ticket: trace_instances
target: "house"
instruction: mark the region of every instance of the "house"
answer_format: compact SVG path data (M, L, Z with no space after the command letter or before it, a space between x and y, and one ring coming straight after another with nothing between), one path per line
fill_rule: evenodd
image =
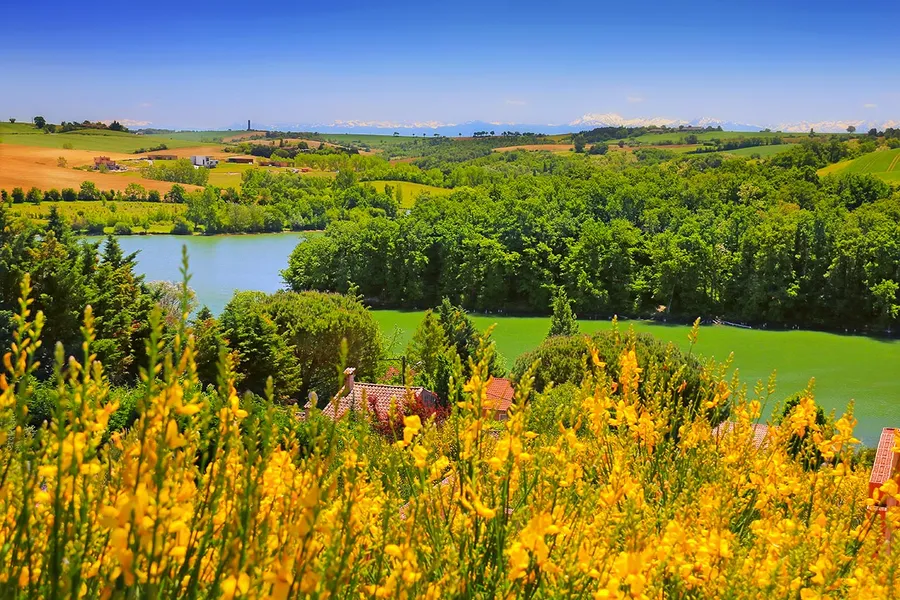
M429 408L437 407L437 395L423 387L410 387L359 382L355 382L355 368L346 368L345 373L345 383L336 401L332 399L321 413L334 420L339 419L351 411L369 413L381 420L387 420L390 414L392 403L396 410L402 412L402 408L410 404L420 403ZM309 402L305 408L313 408Z
M254 157L239 156L227 157L227 162L231 163L248 164L253 164L254 160Z
M884 428L881 434L869 480L869 496L872 497L873 493L885 483L900 472L900 452L894 452L894 448L897 437L900 433L897 428ZM889 506L895 506L899 503L893 498L885 498L875 507L882 512Z
M483 408L483 416L487 418L492 416L495 420L508 420L508 411L512 403L514 396L514 390L510 380L503 378L492 378L488 382L486 394L491 408Z
M176 160L178 156L171 154L147 154L145 158L151 160Z
M884 428L881 434L869 480L869 497L872 498L876 491L890 479L900 474L900 452L895 452L894 447L900 447L900 428ZM882 529L887 548L890 549L892 538L891 528L886 518L887 507L899 506L895 498L881 496L877 502L869 508L879 512L882 520Z
M194 166L199 167L213 168L217 166L219 161L209 156L199 155L191 156L191 161Z
M99 170L102 166L109 170L119 170L120 168L116 163L116 162L105 156L94 157L94 169Z

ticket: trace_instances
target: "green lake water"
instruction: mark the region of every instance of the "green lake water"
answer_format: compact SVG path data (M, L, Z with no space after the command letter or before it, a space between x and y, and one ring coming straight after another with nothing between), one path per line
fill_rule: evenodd
M827 411L834 410L840 415L851 400L855 401L855 415L859 422L856 435L869 445L876 443L882 427L900 426L900 341L806 331L766 331L711 326L702 328L695 353L723 361L733 352L733 366L738 369L741 379L751 389L759 379L765 381L777 370L777 391L772 402L804 388L814 377L816 399ZM145 275L147 280L178 280L182 245L188 246L192 277L190 284L201 302L218 315L236 289L273 292L284 287L279 272L287 266L288 255L305 234L286 233L282 234L233 236L123 236L118 239L125 252L139 251L137 270ZM475 323L483 329L495 323L494 336L498 349L510 367L517 356L539 344L549 328L549 318L474 315ZM400 354L423 314L416 311L375 311L375 316L388 340L393 342L392 352ZM620 328L632 327L687 348L689 327L621 321ZM607 321L581 321L581 327L586 332L611 327Z

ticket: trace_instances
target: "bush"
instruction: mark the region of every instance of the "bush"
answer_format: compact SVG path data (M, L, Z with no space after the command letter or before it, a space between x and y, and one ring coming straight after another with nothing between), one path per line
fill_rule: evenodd
M62 200L67 201L73 201L77 200L77 194L75 190L71 188L64 188L61 193Z
M113 234L117 235L131 235L132 231L131 227L127 224L121 221L116 223L115 222Z
M22 188L18 187L12 188L11 197L13 203L23 203L25 200L25 194Z
M172 228L171 233L177 235L191 235L193 232L193 227L191 223L190 223L182 217L178 216L176 219Z
M54 188L45 192L44 197L44 201L55 202L61 201L62 197L60 191Z
M31 187L26 196L26 200L31 203L36 204L40 204L44 196L42 192L36 187Z
M0 419L9 440L0 446L4 516L0 523L0 581L25 598L58 598L103 594L143 597L146 590L177 590L172 596L205 598L315 596L331 589L329 597L482 598L887 598L898 597L897 557L884 538L900 517L897 505L874 513L868 504L900 497L894 480L883 486L876 501L868 497L868 472L852 448L852 417L842 417L833 436L816 422L814 402L800 402L796 421L772 431L764 445L754 445L752 425L765 394L746 397L740 386L704 369L702 386L713 403L732 404L738 419L727 432L716 432L700 411L681 424L671 420L676 391L652 373L640 370L631 350L618 357L622 378L612 378L593 365L584 372L585 386L556 390L543 407L523 405L503 424L484 420L480 403L488 365L477 357L466 390L443 425L415 414L395 423L396 443L387 443L360 413L333 423L314 411L304 419L253 396L236 395L229 362L221 366L226 379L214 394L195 386L193 347L166 343L147 368L153 379L131 391L111 390L95 358L69 362L61 382L42 389L26 380L36 339L28 339L11 358L17 384L6 388ZM789 457L787 441L802 429L819 441L826 458L810 472ZM27 418L53 414L56 405L68 409L51 427L30 427ZM530 410L579 415L568 421L532 416ZM678 428L686 432L679 441L666 434Z

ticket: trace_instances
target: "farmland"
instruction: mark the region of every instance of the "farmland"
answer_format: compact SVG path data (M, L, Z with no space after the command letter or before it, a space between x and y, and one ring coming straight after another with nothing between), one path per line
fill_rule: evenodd
M820 175L843 173L870 174L890 183L900 183L900 148L895 149L880 150L866 154L852 160L844 161L827 166L819 171Z
M46 133L36 130L32 126L25 124L6 124L0 130L0 139L5 144L62 149L86 150L98 152L132 153L139 149L164 144L171 149L197 146L196 142L159 136L144 136L125 132L91 129L78 130L65 133Z

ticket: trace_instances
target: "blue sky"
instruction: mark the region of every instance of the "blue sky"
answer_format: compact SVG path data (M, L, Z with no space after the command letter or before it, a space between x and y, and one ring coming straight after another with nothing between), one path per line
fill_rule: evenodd
M24 119L40 113L52 121L79 119L126 119L180 127L219 127L251 119L260 123L326 123L338 120L459 123L471 120L540 124L567 123L587 113L618 113L627 117L662 116L687 119L706 116L759 124L840 119L900 120L900 53L892 29L900 16L900 4L893 2L722 1L718 2L594 1L498 2L462 0L436 3L395 0L388 2L169 2L35 2L9 2L3 9L4 33L0 38L0 114Z

